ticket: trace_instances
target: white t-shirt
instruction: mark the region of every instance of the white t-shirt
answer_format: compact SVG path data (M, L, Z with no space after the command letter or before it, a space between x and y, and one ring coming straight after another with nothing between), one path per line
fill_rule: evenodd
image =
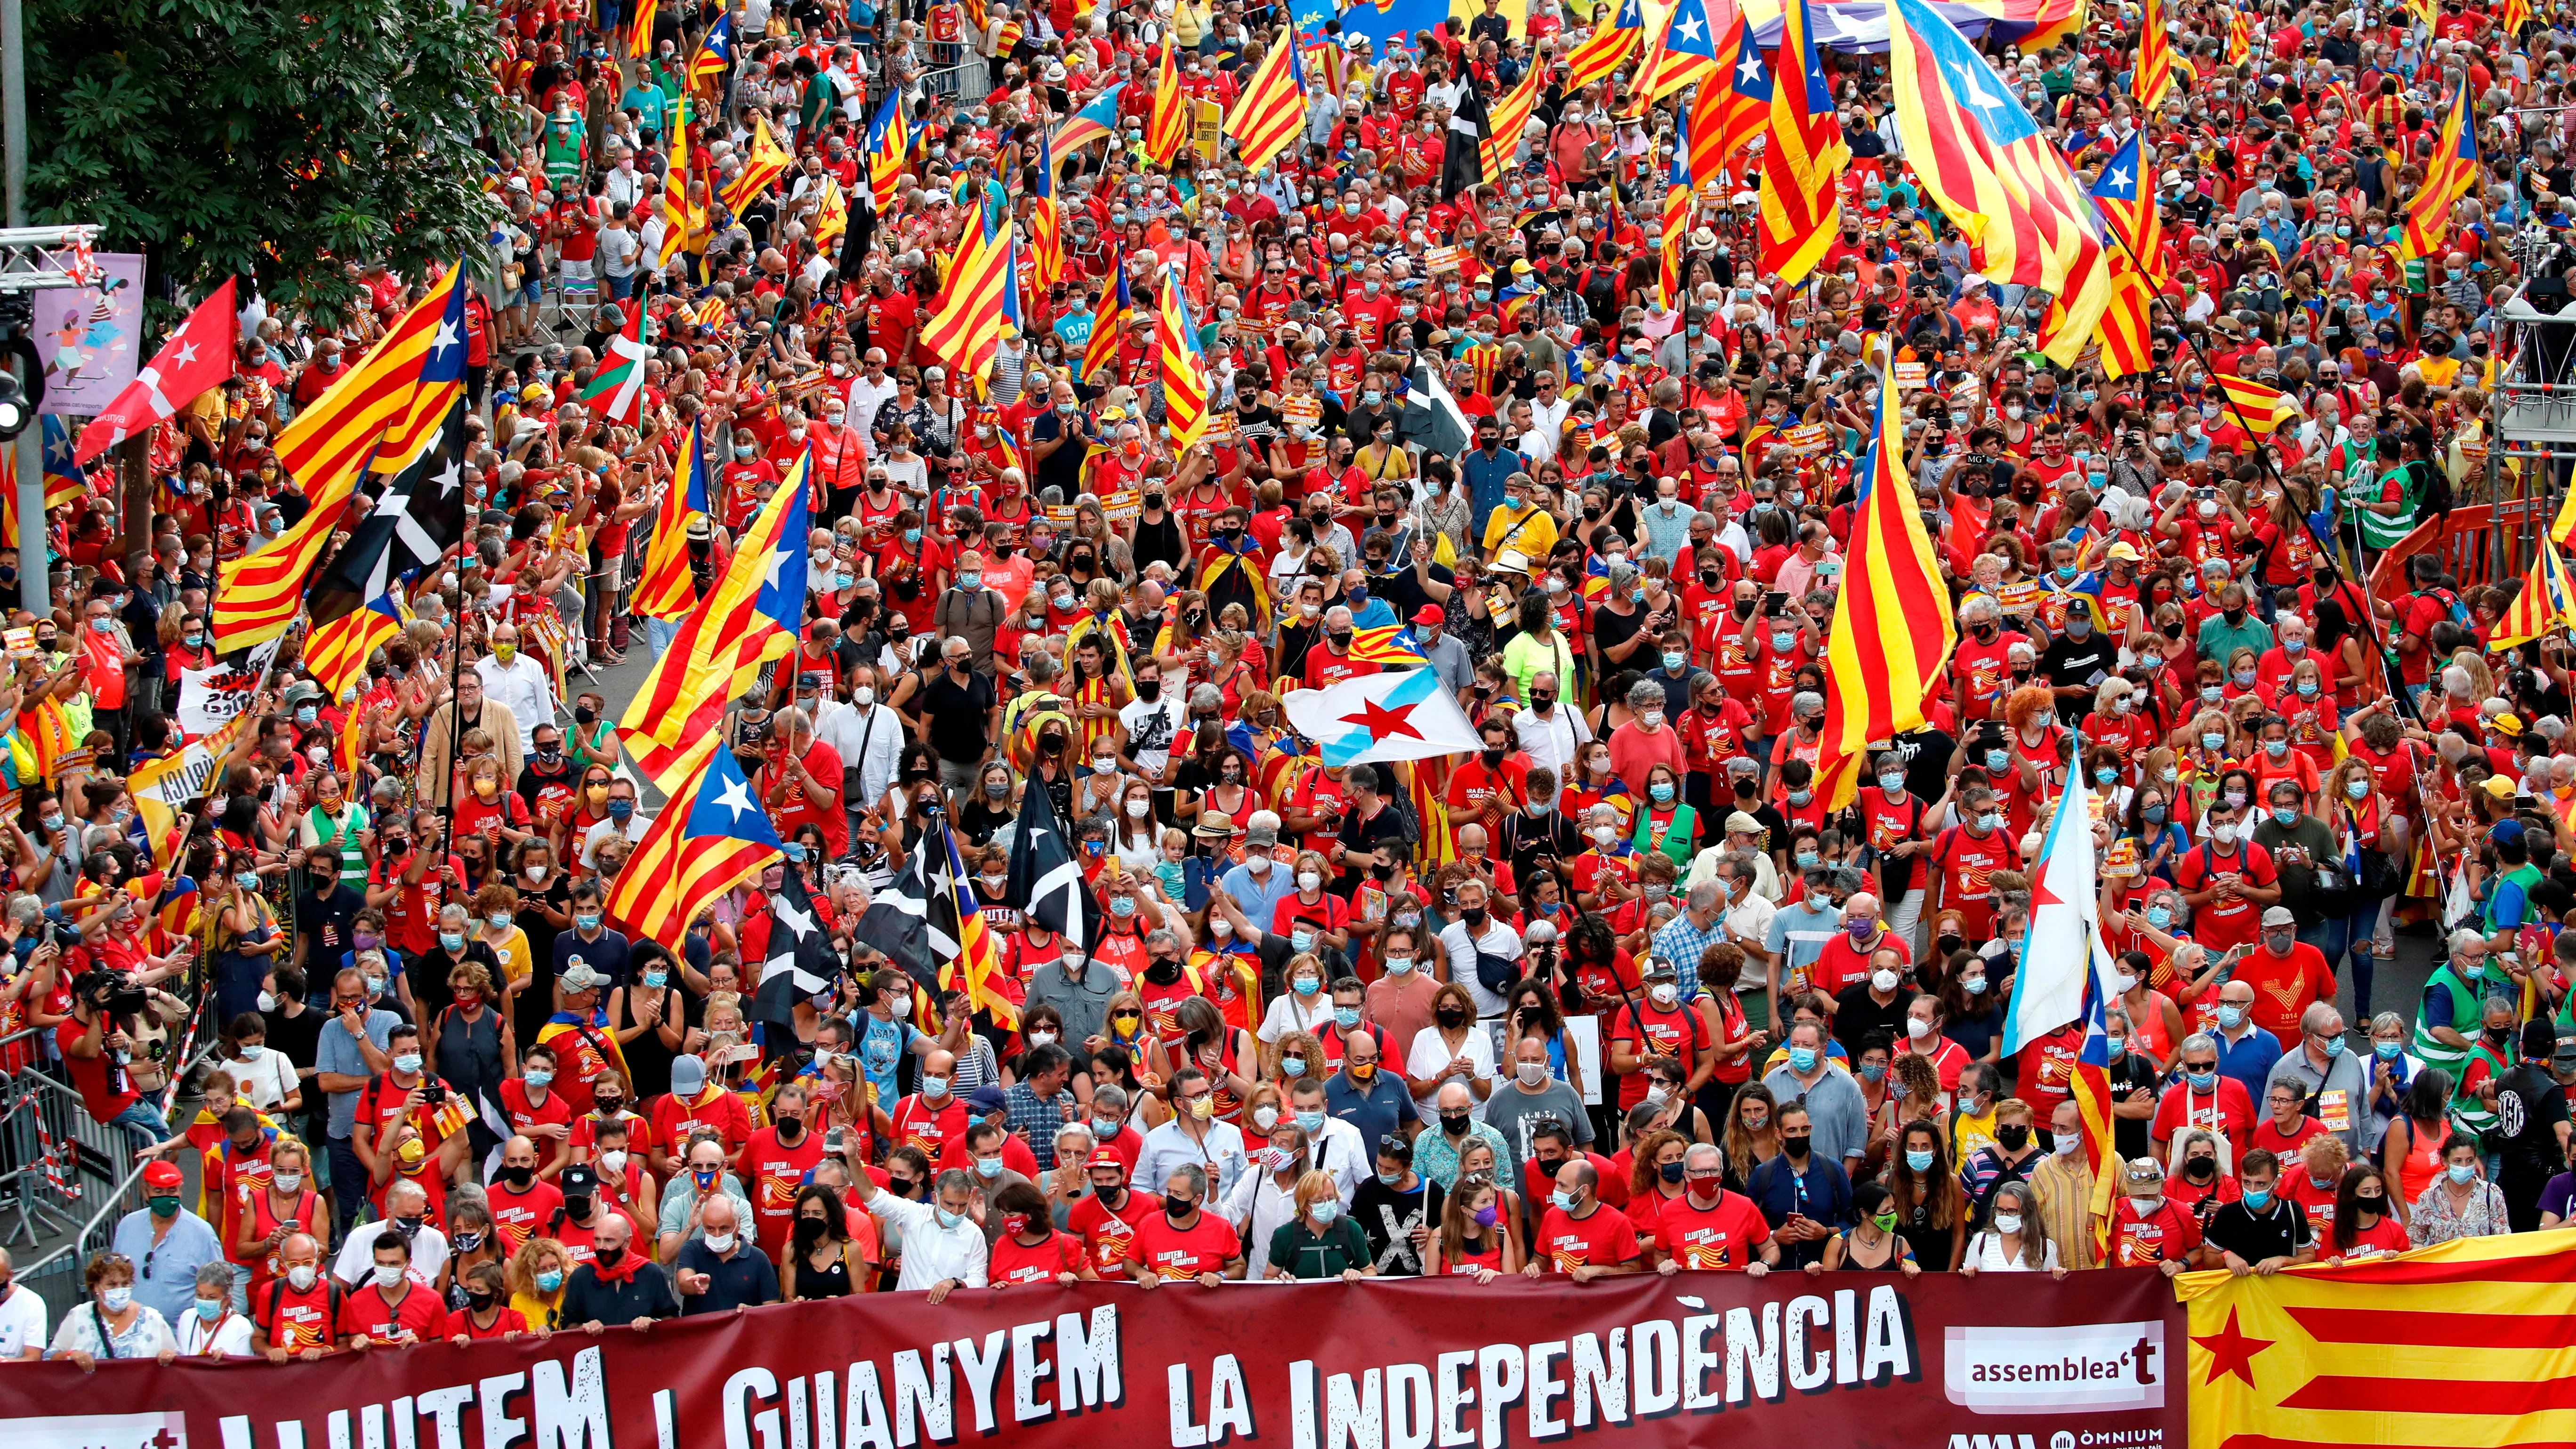
M275 1108L296 1085L296 1068L283 1051L264 1047L257 1061L233 1060L222 1064L236 1082L236 1096L246 1104L262 1110Z
M1524 956L1525 946L1517 930L1490 916L1482 938L1471 939L1464 920L1452 921L1438 937L1448 962L1449 980L1463 987L1475 1002L1480 1021L1501 1017L1507 1008L1503 996L1485 987L1477 975L1478 952L1517 960ZM1485 1068L1491 1074L1490 1061Z
M371 1283L374 1270L373 1249L377 1239L392 1228L388 1220L380 1219L354 1227L332 1266L332 1274L348 1292ZM425 1224L413 1236L408 1278L423 1289L433 1289L450 1253L447 1237L439 1228Z
M1149 778L1158 778L1166 768L1184 719L1182 699L1176 698L1172 682L1167 679L1156 701L1132 700L1120 709L1119 718L1127 731L1130 754Z
M194 1310L182 1314L177 1330L178 1350L182 1356L242 1357L252 1354L252 1331L250 1319L242 1313L228 1312L216 1323L209 1326Z
M1405 1075L1416 1082L1427 1082L1456 1056L1463 1055L1470 1061L1471 1076L1465 1080L1490 1082L1497 1076L1490 1033L1470 1022L1463 1051L1451 1051L1436 1025L1416 1032L1405 1063ZM1417 1109L1427 1117L1434 1115L1439 1089L1456 1078L1446 1078L1415 1094Z
M1287 1035L1296 1032L1316 1033L1333 1022L1333 1006L1329 993L1319 991L1311 998L1301 998L1292 991L1284 991L1273 999L1256 1034L1264 1044L1274 1044ZM1322 1076L1324 1063L1307 1063L1311 1074ZM1301 1009L1300 1002L1312 1002Z
M0 1298L0 1361L17 1361L31 1348L41 1350L46 1347L48 1318L44 1300L30 1289L13 1283L7 1295Z

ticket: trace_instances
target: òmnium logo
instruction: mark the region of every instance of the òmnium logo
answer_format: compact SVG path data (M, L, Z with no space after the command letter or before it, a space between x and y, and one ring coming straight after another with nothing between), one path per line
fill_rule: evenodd
M1945 1391L1950 1402L1983 1414L2029 1414L2150 1409L2163 1407L2167 1369L2163 1324L2159 1321L2048 1327L1950 1327L1946 1333Z
M2087 1431L2080 1435L2067 1429L2056 1430L2047 1437L2047 1449L2165 1449L2163 1429L2151 1427L2139 1429ZM1948 1438L1946 1449L2039 1449L2039 1437L2031 1434L1987 1434L1953 1433Z

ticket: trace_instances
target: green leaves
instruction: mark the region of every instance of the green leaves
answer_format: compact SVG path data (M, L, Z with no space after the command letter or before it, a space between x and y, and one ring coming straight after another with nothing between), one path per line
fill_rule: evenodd
M349 264L381 260L408 274L486 237L495 210L479 189L488 161L471 142L497 125L502 105L492 83L500 47L488 10L435 2L408 8L388 0L303 0L291 7L251 0L27 0L31 217L41 222L94 221L104 228L100 249L148 252L154 277L201 289L235 273L253 276L273 301L335 312L357 296Z

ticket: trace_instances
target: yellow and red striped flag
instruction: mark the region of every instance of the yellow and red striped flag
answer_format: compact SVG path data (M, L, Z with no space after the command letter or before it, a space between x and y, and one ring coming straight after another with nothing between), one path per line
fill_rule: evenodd
M1355 631L1347 654L1352 660L1387 665L1421 666L1429 662L1416 646L1403 625L1384 625Z
M1124 258L1116 264L1114 284L1104 290L1100 308L1095 317L1080 367L1080 376L1086 380L1094 379L1101 369L1115 364L1119 351L1119 337L1128 324L1132 303Z
M755 132L749 156L742 170L724 187L722 198L727 209L738 217L760 198L789 167L793 158L775 142L765 117L755 116Z
M722 732L710 730L683 752L683 782L648 826L605 901L608 916L637 940L677 941L704 907L780 857L780 839L770 818L755 796L731 750L719 748Z
M1223 132L1236 142L1242 166L1249 172L1268 165L1278 154L1292 145L1304 129L1307 79L1294 39L1294 26L1284 27L1254 73L1226 120Z
M658 4L653 0L631 0L634 13L631 19L627 41L627 56L635 58L650 57L653 45Z
M1613 14L1597 23L1591 34L1567 57L1568 74L1562 89L1568 97L1593 84L1609 79L1639 48L1647 31L1641 0L1621 0Z
M2481 163L2469 91L2464 80L2444 123L2440 138L2415 195L2407 203L2400 249L2401 258L2409 260L2435 256L2452 229L2451 209L2475 184Z
M711 519L707 469L702 436L703 422L693 420L683 437L675 462L671 491L664 500L629 607L639 617L678 621L696 605L693 576L689 563L686 534L692 520Z
M2539 553L2525 577L2521 590L2497 622L2487 644L2490 651L2500 651L2536 639L2557 630L2576 627L2576 586L2572 586L2567 570L2555 544L2543 538L2539 544Z
M684 620L669 649L655 662L629 708L625 734L648 736L665 746L681 748L693 741L692 721L704 705L721 702L750 685L761 664L792 649L801 623L807 571L809 453L800 457L747 529L710 595ZM666 793L673 788L668 777L655 774Z
M2131 376L2153 367L2152 318L2157 287L2155 267L2161 248L2161 220L2154 204L2153 190L2144 177L2143 131L2138 131L2106 164L2090 191L2107 233L2105 255L2113 277L2113 294L2096 328L2102 367L2110 377ZM2053 301L2041 335L2051 338L2064 310Z
M284 428L275 447L282 471L300 486L310 504L305 516L265 549L221 566L211 613L215 649L227 653L279 637L299 613L306 582L366 472L397 473L436 435L447 411L464 390L467 348L461 261L393 326L370 353Z
M950 371L950 375L961 380L982 375L998 350L1010 249L989 234L989 219L981 206L970 210L933 314L920 339Z
M1957 639L1949 600L1902 457L1905 437L1891 350L1884 361L1874 435L1852 478L1857 494L1844 567L1844 591L1830 630L1827 654L1826 714L1817 769L1817 788L1831 810L1850 803L1870 746L1921 726L1924 698L1943 671Z
M1200 347L1197 329L1179 290L1177 269L1167 269L1160 285L1155 333L1155 349L1165 394L1166 420L1175 454L1184 454L1196 444L1205 431L1213 387L1207 361Z
M2223 64L2231 69L2242 64L2251 57L2253 46L2250 20L2240 9L2232 15L2229 22L2224 53Z
M2301 420L2305 416L2295 399L2280 390L2231 374L2213 373L2211 378L2221 386L2234 415L2252 432L2258 435L2268 435L2284 424Z
M2044 353L2068 367L2089 346L2113 291L2094 205L2059 150L2014 100L1990 63L1931 0L1887 0L1889 59L1904 155L1933 200L1970 243L1975 271L1992 281L2038 287L2064 300L2064 323Z
M1783 0L1781 38L1773 62L1768 138L1761 166L1760 231L1763 268L1794 284L1802 281L1819 265L1839 225L1839 180L1851 156L1841 134L1835 103L1818 55L1807 0Z
M1062 208L1056 197L1058 181L1054 163L1051 134L1041 129L1038 139L1038 179L1028 190L1030 201L1030 251L1035 285L1043 290L1063 277L1066 265L1062 236Z
M1716 181L1732 164L1739 177L1749 180L1755 164L1747 153L1750 143L1769 122L1775 95L1774 79L1755 43L1751 26L1739 8L1718 49L1728 68L1723 85L1714 80L1702 83L1694 99L1689 120L1690 172L1695 186Z
M2133 64L2133 94L2142 113L2151 115L2174 85L2174 57L2166 27L2163 0L2142 0L2143 6Z
M689 239L706 231L704 207L692 193L693 166L690 145L691 99L684 94L677 103L671 154L663 185L662 208L665 230L657 248L656 269L668 265L672 259L686 249Z
M1539 93L1540 68L1533 67L1520 82L1498 99L1488 111L1488 135L1480 140L1480 161L1484 182L1501 185L1518 151L1524 130L1534 112Z
M2576 1231L2560 1230L2462 1238L2434 1247L2239 1277L2222 1270L2181 1274L2173 1284L2189 1320L2183 1379L2189 1391L2188 1449L2261 1449L2265 1446L2561 1446L2576 1442L2576 1357L2570 1354L2568 1324L2576 1319Z
M2499 13L2499 23L2501 34L2509 38L2517 38L2532 24L2534 13L2530 0L2504 0Z
M1642 114L1646 106L1688 86L1721 77L1718 43L1719 33L1707 0L1678 0L1661 25L1654 29L1631 92L1631 114Z
M1662 205L1659 244L1659 280L1664 306L1678 310L1685 240L1694 200L1688 154L1678 146L1672 158Z
M387 594L347 614L314 627L303 648L304 663L332 700L341 701L360 676L372 651L400 635L406 612L395 595Z
M1158 167L1170 168L1186 139L1188 128L1187 113L1189 100L1180 87L1173 44L1167 39L1160 50L1155 94L1149 115L1145 138L1146 152Z

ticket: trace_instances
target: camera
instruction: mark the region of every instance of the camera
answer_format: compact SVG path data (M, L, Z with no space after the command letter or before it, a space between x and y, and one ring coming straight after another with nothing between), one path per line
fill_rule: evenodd
M423 1105L435 1107L443 1103L447 1095L447 1089L442 1081L436 1076L424 1074L420 1091Z
M128 1018L141 1011L147 1004L147 992L133 984L127 975L102 968L93 968L82 973L74 984L75 994L98 1010L113 1017Z

